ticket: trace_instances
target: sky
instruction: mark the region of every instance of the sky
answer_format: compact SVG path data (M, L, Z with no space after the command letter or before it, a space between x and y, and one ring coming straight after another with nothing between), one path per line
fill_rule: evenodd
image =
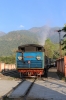
M47 25L51 27L63 27L66 22L66 0L0 0L0 31L7 33L14 30L22 30L26 29L27 30L33 27L41 27L45 25Z

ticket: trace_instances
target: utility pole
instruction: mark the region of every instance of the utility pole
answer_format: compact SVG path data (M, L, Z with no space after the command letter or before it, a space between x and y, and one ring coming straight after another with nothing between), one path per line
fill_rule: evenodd
M62 57L61 45L61 31L63 30L59 30L57 31L59 34L59 45L60 57Z

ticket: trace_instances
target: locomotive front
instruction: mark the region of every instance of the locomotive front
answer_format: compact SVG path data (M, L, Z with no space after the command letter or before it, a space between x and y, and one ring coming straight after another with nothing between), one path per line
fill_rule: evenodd
M44 47L40 45L33 44L30 44L26 45L22 45L18 47L18 50L16 54L16 64L18 72L22 73L24 75L30 76L35 75L33 76L38 75L42 75L44 72Z

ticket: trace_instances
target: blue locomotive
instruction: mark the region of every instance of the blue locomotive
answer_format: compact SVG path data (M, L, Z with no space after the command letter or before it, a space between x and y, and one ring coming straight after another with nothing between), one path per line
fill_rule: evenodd
M45 59L44 60L45 56L45 52L43 51L45 51L43 46L35 44L25 44L27 45L22 45L18 47L18 49L16 53L16 65L18 72L23 73L21 74L30 76L35 75L33 76L37 75L43 75L44 73L44 69L46 68Z

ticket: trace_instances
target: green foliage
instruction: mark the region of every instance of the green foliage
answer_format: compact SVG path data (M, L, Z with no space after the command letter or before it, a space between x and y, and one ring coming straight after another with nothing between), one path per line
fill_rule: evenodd
M11 55L15 54L15 52L18 48L19 44L20 45L31 43L35 43L39 44L38 39L37 40L38 34L39 34L41 38L41 33L47 34L46 33L47 28L45 27L35 27L37 28L33 28L29 30L21 30L17 31L19 30L10 32L9 33L5 35L0 37L0 56L13 56ZM54 43L58 43L59 42L58 39L59 41L58 36L59 38L58 33L56 33L53 31L60 29L58 28L50 28L50 31L48 33L48 38L50 38ZM63 37L64 33L60 34L63 35L60 37Z
M44 46L45 50L45 54L50 58L51 58L55 59L59 57L59 44L52 43L50 39L47 39ZM15 56L16 52L15 51L14 53L15 49L11 50L13 51L13 55L9 56L1 56L0 58L0 62L6 63L9 64L15 64L16 60L15 61L16 55ZM64 51L62 52L63 54L64 56Z
M30 31L26 30L19 30L21 31L16 31L10 32L7 34L1 37L0 38L0 56L13 56L11 55L15 54L15 52L18 48L19 44L20 45L31 43L38 43L38 41L35 36L35 34L32 34Z
M66 33L63 37L63 44L62 42L63 47L62 50L66 50ZM66 25L65 25L62 30L62 31L66 32Z
M2 57L6 56L4 57L11 56L15 55L16 52L15 52L18 48L19 44L20 45L31 43L35 43L39 44L38 40L36 36L38 36L39 33L41 36L41 32L45 33L46 35L45 31L46 33L46 27L39 27L41 28L37 27L39 28L35 28L31 30L22 30L9 32L9 33L5 35L0 37L0 57ZM59 38L58 40L59 37L58 34L53 31L58 29L56 28L51 28L50 32L48 34L50 35L48 36L51 40L47 40L45 46L46 50L45 50L47 55L50 57L58 57L59 55L59 44L55 44L50 41L52 40L53 41L56 43L58 43ZM60 35L65 35L63 34L62 34Z
M45 54L50 58L56 59L60 57L59 44L60 43L56 44L57 43L51 43L53 42L49 39L47 39L44 46L45 50ZM61 50L62 54L62 56L64 56L66 52L66 50Z
M2 62L8 64L15 64L15 56L10 56L8 57L0 57L0 62Z
M62 31L66 32L66 24L62 29Z
M60 44L56 44L52 43L50 39L47 39L45 43L45 47L44 45L45 50L45 54L50 58L54 58L55 59L59 57L59 53L58 50L59 46L58 45Z

